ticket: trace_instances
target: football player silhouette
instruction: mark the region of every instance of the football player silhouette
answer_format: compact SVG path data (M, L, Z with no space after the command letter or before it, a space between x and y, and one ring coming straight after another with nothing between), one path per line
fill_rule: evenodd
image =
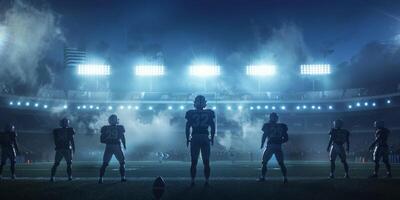
M105 173L106 168L108 165L113 155L115 156L118 161L120 166L119 169L121 178L121 182L126 182L125 171L125 157L121 147L121 142L124 149L126 150L126 145L125 134L124 136L125 130L123 125L119 125L119 120L116 114L112 114L108 119L109 125L103 126L101 129L101 139L100 137L101 143L107 144L105 150L103 157L103 163L100 169L99 183L103 183L103 177Z
M262 128L263 134L261 142L261 148L263 150L266 139L268 139L266 148L265 148L262 161L262 165L261 176L258 181L261 182L265 181L265 178L267 170L267 165L272 156L274 155L281 169L282 174L284 183L287 183L287 170L284 161L283 153L282 148L282 144L287 142L289 138L287 133L288 129L287 125L282 123L278 123L279 118L277 114L273 112L269 116L269 122L264 124Z
M335 169L335 162L338 155L340 159L343 164L345 172L345 178L349 178L349 173L348 175L349 169L348 164L346 160L346 152L349 152L349 136L350 134L348 130L342 128L343 124L342 120L338 119L338 120L333 121L333 127L329 133L330 137L328 145L327 150L330 154L330 178L332 179L336 176L334 175ZM346 150L344 146L344 145L346 144Z
M187 111L185 117L187 121L186 124L186 135L187 147L190 143L191 161L191 166L190 170L191 178L191 185L195 186L196 169L198 161L199 156L200 152L202 157L204 167L205 185L209 185L210 169L210 145L213 145L216 127L215 124L215 116L214 111L209 109L205 109L206 105L206 100L204 96L198 94L194 101L194 105L195 109Z
M51 176L50 181L53 182L56 171L62 159L64 158L67 164L67 170L68 180L72 180L72 158L75 151L75 147L74 136L75 132L73 128L70 127L70 122L67 118L63 118L60 122L60 128L57 128L53 130L53 135L56 153L55 154L54 164L51 170Z

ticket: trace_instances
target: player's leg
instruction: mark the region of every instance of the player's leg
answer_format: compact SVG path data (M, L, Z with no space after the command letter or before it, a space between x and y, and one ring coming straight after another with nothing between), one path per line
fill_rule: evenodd
M54 163L51 169L51 176L50 181L54 181L54 179L56 172L58 166L59 166L61 159L62 161L63 156L60 150L56 150L55 156Z
M389 151L386 147L383 152L382 158L383 162L385 165L387 172L387 177L390 178L392 177L391 170L391 166L389 162Z
M197 166L198 159L200 152L200 144L199 146L198 141L192 139L192 141L190 145L191 157L191 166L190 170L191 178L191 183L192 187L194 185L194 181L196 176Z
M10 153L9 151L10 166L11 178L14 179L16 178L15 172L16 158L16 153L14 149L11 149Z
M103 163L100 169L99 177L99 181L98 181L100 184L103 183L103 177L105 173L106 168L108 165L112 157L113 153L110 147L111 146L106 146L106 148L104 152L103 159Z
M282 149L277 149L274 154L275 154L276 159L281 169L282 174L284 178L284 183L287 183L287 169L284 163L284 158Z
M211 171L210 166L210 143L208 138L206 138L206 141L204 141L201 147L201 151L202 159L204 167L204 172L205 180L206 180L205 184L208 185L208 181L210 176Z
M120 167L119 165L119 170L121 178L121 182L126 182L125 171L125 157L123 152L121 148L121 147L116 148L114 154L119 163Z
M337 152L335 147L333 146L332 145L330 152L330 174L329 178L333 179L335 176L334 177L335 171L335 163L337 156Z
M265 181L265 179L267 171L267 165L272 156L274 152L272 151L273 150L267 147L264 151L262 162L261 177L259 179L260 182Z
M67 166L67 170L66 168L67 171L68 179L70 182L72 179L72 159L73 155L72 154L72 150L65 150L64 153L64 157L66 161Z
M380 166L379 161L380 163L381 155L381 148L377 147L376 147L373 154L374 168L374 173L369 177L372 178L377 178L378 176L378 174Z
M342 147L341 147L339 155L341 161L344 167L345 173L345 178L349 178L349 167L347 162L345 149Z

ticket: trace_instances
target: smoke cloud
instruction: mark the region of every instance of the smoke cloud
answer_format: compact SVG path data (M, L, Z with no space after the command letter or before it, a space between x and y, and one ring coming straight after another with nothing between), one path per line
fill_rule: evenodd
M0 58L2 62L0 70L0 78L4 80L5 84L14 85L22 85L26 87L31 87L50 83L52 74L50 68L45 64L40 62L45 56L50 46L56 41L65 41L58 23L57 17L51 9L44 5L38 6L19 0L11 1L10 7L5 10L4 15L0 22ZM44 77L48 82L40 81Z

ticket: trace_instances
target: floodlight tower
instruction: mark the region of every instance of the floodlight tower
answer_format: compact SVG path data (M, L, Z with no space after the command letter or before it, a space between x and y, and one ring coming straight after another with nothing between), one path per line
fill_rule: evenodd
M246 73L248 76L252 76L257 78L258 84L258 92L260 95L261 91L261 79L266 77L269 76L274 76L276 73L276 66L274 65L249 65L247 66L246 67Z
M193 65L189 66L189 75L192 76L200 78L203 80L203 86L205 91L207 91L207 78L219 76L221 71L220 66L216 65Z
M150 92L153 91L153 78L156 77L163 76L165 73L165 67L162 65L136 65L134 68L135 75L137 76L146 77L150 78L150 84L149 89L150 87Z
M310 77L312 79L313 91L315 90L315 82L317 77L327 76L327 75L331 74L331 66L328 64L302 64L304 65L300 65L300 74L304 76Z

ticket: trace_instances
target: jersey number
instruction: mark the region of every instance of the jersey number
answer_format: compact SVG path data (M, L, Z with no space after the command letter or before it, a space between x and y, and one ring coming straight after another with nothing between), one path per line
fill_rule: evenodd
M111 128L108 134L107 135L106 139L109 140L118 139L118 132L116 128Z
M191 126L196 127L204 127L208 126L209 116L206 114L195 114L191 117L193 117L193 125Z

